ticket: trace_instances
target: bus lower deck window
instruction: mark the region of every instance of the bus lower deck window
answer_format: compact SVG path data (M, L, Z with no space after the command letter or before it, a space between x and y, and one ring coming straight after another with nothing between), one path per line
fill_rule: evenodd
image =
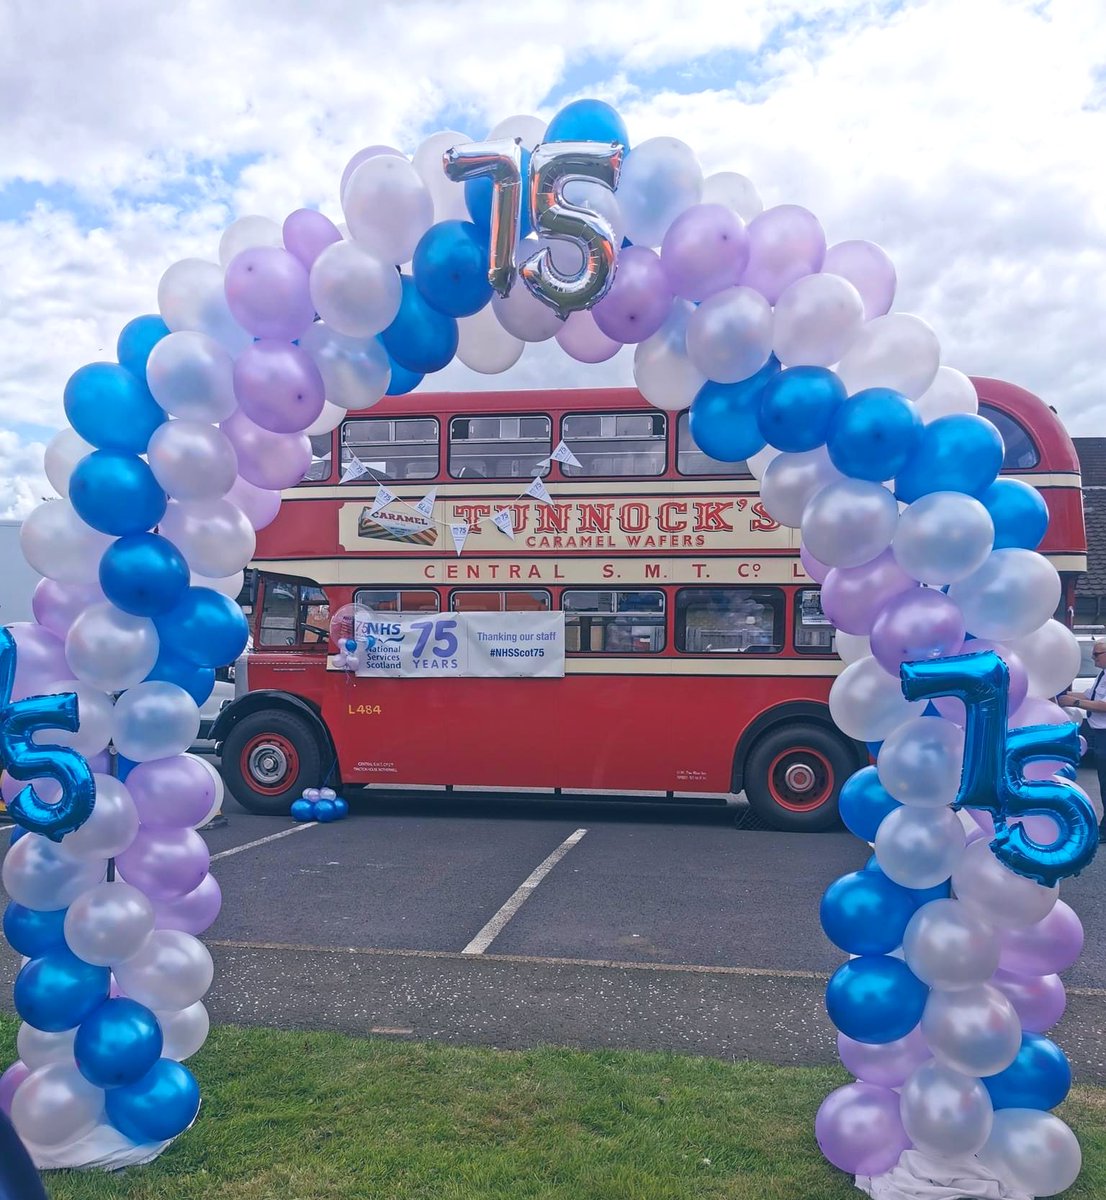
M778 653L782 649L784 625L783 593L779 589L753 588L704 587L679 589L676 598L676 646L681 652L698 654L721 653Z
M361 589L354 594L354 604L370 609L378 613L435 613L439 611L439 601L438 592L430 590L371 589Z
M665 595L660 591L571 590L563 593L562 606L565 612L567 650L577 653L609 653L620 654L657 653L665 647Z
M828 655L834 653L834 639L836 631L833 625L823 612L820 601L820 588L801 588L795 594L794 645L796 650L802 653Z

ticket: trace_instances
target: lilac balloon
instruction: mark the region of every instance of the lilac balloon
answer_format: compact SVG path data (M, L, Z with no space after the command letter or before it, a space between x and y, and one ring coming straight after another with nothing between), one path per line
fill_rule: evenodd
M315 310L310 293L308 271L300 260L286 250L271 246L256 246L238 253L227 266L224 284L228 307L236 322L255 337L289 341L299 336L314 320Z
M600 330L591 311L583 310L570 314L555 336L557 342L568 355L577 361L587 363L599 363L609 359L622 348L623 343L614 340Z
M877 244L861 240L851 240L835 244L827 250L822 271L840 276L852 283L860 295L864 305L864 317L866 321L885 314L890 310L896 290L896 270L890 258Z
M850 1174L879 1175L895 1166L902 1152L912 1145L904 1129L899 1111L899 1095L891 1089L868 1083L857 1082L838 1089L828 1095L818 1110L815 1125L816 1140L825 1157L837 1168Z
M1021 659L1015 652L1000 644L987 639L975 639L964 642L959 653L964 654L982 653L991 649L1006 662L1009 673L1008 714L1014 714L1025 701L1028 685L1028 676ZM963 726L965 719L965 709L962 701L953 697L938 697L933 702L941 715ZM1032 721L1022 721L1018 724L1039 723ZM1011 719L1010 728L1016 727Z
M311 209L299 209L289 215L284 222L282 233L286 248L309 271L319 255L327 246L342 240L342 235L336 226L319 211Z
M346 186L354 171L364 162L373 157L384 155L406 158L402 151L383 144L376 144L360 150L354 154L345 167L340 181L339 196L344 195Z
M965 631L964 619L959 607L940 591L924 587L901 592L890 599L873 623L870 637L872 652L883 668L897 677L902 662L944 657L958 653L964 643Z
M242 412L263 429L276 433L298 433L310 426L322 411L325 393L322 376L313 359L299 346L273 340L260 340L245 349L234 363L234 389Z
M64 642L51 630L33 622L17 622L7 626L17 645L17 666L13 689L12 700L38 694L37 690L52 680L71 678L73 673L67 667Z
M749 236L743 221L734 211L720 204L705 203L690 207L674 220L665 234L661 249L661 261L671 289L678 296L697 301L738 283L749 257Z
M16 1090L30 1073L29 1067L21 1061L17 1060L8 1067L0 1077L0 1112L10 1118L11 1112L11 1104Z
M933 1056L919 1025L904 1037L888 1043L874 1044L858 1042L839 1032L837 1038L838 1053L845 1068L861 1081L889 1088L901 1087L918 1066Z
M1017 1013L1024 1032L1044 1033L1058 1023L1066 1009L1066 994L1063 982L1058 975L1025 975L1000 969L993 974L990 983L1006 995Z
M280 490L293 486L303 478L310 466L312 458L310 440L302 434L280 434L263 429L240 411L236 411L219 425L232 443L238 456L239 474L250 483L261 489Z
M257 487L239 476L227 494L227 498L244 513L255 531L265 528L275 519L279 511L281 500L280 492Z
M32 596L32 611L36 622L63 640L78 615L91 605L104 602L105 598L98 582L82 583L64 583L43 577L38 583Z
M826 242L824 232L816 217L806 209L795 205L781 205L764 211L748 225L749 257L740 282L760 292L773 305L786 288L798 279L821 270L826 252Z
M124 880L143 891L152 899L181 898L199 886L209 869L210 855L204 840L192 829L161 830L141 829L127 850L116 858L118 872Z
M194 890L179 898L153 900L156 929L173 929L199 936L212 925L219 913L222 901L221 890L214 876L208 874Z
M172 757L144 762L132 769L127 778L127 784L144 830L191 828L205 821L215 801L216 791L213 777L201 761L185 754Z
M800 549L800 560L804 569L809 577L819 584L823 583L832 568L816 559L808 550L804 544Z
M607 293L591 311L598 329L612 339L625 344L636 344L644 341L660 329L672 308L673 295L658 255L647 247L633 245L620 252L614 282Z
M918 589L918 585L897 563L889 549L869 562L853 568L833 568L827 575L822 588L821 601L823 611L837 629L853 634L868 634L881 611L893 597L907 591Z
M1080 919L1074 910L1063 901L1058 900L1045 918L1032 926L1000 931L1000 969L1018 974L1042 976L1059 973L1071 967L1078 959L1083 947L1084 933Z
M1071 723L1070 717L1057 705L1051 701L1032 697L1026 698L1025 690L1021 690L1017 697L1014 693L1014 663L1010 660L1016 660L1020 673L1024 675L1020 659L1014 653L1004 649L1001 656L1006 659L1011 672L1010 698L1008 708L1010 713L1009 728L1015 728L1039 724L1061 725ZM969 648L984 644L980 641L969 643Z

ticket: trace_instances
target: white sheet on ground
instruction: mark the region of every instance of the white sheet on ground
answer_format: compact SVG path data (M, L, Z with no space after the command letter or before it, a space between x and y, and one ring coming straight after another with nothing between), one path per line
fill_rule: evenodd
M101 1124L84 1137L68 1145L57 1147L42 1147L28 1144L27 1148L38 1170L65 1169L117 1170L150 1162L159 1156L171 1142L167 1141L137 1145L110 1125Z
M975 1156L955 1160L934 1158L916 1150L906 1150L894 1169L877 1176L856 1176L856 1186L876 1200L1035 1200L1030 1194L1002 1182Z

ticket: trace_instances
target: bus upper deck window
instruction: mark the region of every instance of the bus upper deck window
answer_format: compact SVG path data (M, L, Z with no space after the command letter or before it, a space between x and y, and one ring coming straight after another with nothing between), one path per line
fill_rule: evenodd
M449 473L453 478L528 479L535 475L545 475L549 470L548 459L552 451L552 423L548 416L537 414L520 416L454 417L449 425Z
M312 454L312 460L301 482L319 482L328 480L331 476L332 460L332 436L329 432L321 435L312 435L310 439Z
M362 484L375 478L396 481L432 479L438 475L440 433L438 421L433 417L417 418L359 418L346 421L341 428L341 467L343 476L355 454L369 473L360 480Z
M1038 449L1029 434L1018 421L1006 413L990 405L980 404L978 413L996 426L1003 440L1005 449L1002 470L1007 471L1026 470L1037 466L1040 460Z
M589 413L567 414L562 421L561 436L581 464L578 468L562 464L562 471L569 476L657 476L664 472L666 464L666 419L663 413L632 412L607 414Z

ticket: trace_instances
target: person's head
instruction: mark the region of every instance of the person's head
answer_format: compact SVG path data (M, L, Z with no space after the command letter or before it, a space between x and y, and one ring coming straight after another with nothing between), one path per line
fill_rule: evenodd
M1095 664L1100 669L1106 668L1106 638L1100 638L1095 641L1093 645L1092 651Z

